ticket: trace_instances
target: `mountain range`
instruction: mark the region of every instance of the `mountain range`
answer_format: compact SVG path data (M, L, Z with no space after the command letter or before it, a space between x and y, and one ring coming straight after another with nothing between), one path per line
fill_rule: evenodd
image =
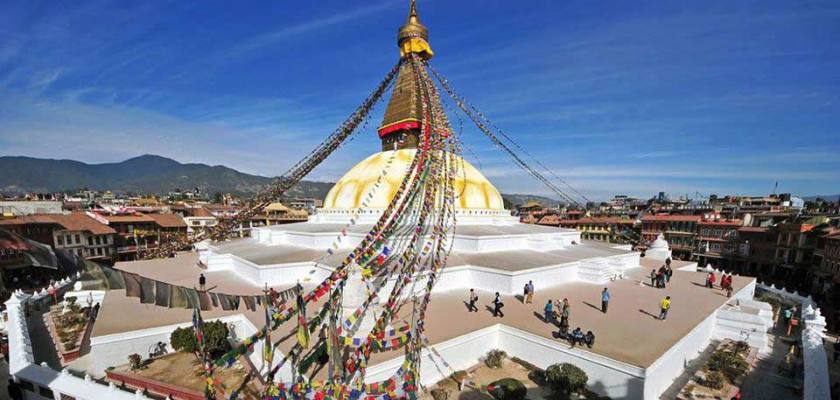
M143 155L116 163L90 164L72 160L45 159L17 156L0 156L0 193L19 194L30 192L53 192L72 191L84 188L95 190L108 190L124 193L139 193L166 194L176 189L187 190L197 188L210 195L219 192L247 196L252 195L274 178L247 174L225 166L213 166L197 163L183 163L157 155ZM290 197L307 197L323 199L334 184L327 182L302 181L286 194ZM502 194L509 209L528 200L535 200L545 205L556 205L557 201L546 197L526 194Z
M86 188L94 190L110 190L116 192L166 194L176 189L189 190L196 188L211 195L217 192L244 195L254 194L262 187L271 182L272 178L247 174L219 165L215 166L191 163L184 164L168 158L154 155L145 155L114 163L91 164L70 160L43 159L27 157L0 157L0 192L11 193L40 192L58 192ZM287 193L291 197L308 197L323 198L334 184L322 182L303 181Z

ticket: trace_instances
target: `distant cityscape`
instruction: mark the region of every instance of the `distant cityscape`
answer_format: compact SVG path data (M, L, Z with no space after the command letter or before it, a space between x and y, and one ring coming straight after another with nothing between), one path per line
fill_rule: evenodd
M716 195L695 199L671 199L662 192L646 200L618 194L608 201L577 206L549 202L545 197L518 195L513 199L525 201L518 204L505 204L525 223L576 229L583 239L629 245L642 252L661 234L668 240L674 259L687 260L741 274L746 274L825 298L832 296L834 286L840 284L840 203L819 198L807 201L787 193L758 196ZM209 194L197 189L184 190L175 188L166 195L119 195L109 191L82 190L65 193L33 193L0 199L0 230L41 243L88 260L110 263L137 259L137 255L175 237L191 236L241 212L249 205L236 195L217 193ZM323 198L287 198L272 204L246 224L239 225L236 231L239 238L248 236L251 228L305 221L323 205ZM0 266L15 269L33 261L3 241L6 247L0 250Z

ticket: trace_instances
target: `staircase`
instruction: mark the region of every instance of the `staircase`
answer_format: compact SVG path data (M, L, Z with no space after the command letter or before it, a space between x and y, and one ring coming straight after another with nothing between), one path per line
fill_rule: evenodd
M578 268L578 280L599 285L609 282L619 272L613 264L603 260L593 261L586 260L581 262Z
M733 299L717 312L714 334L715 339L731 339L737 341L746 341L750 346L756 347L762 354L770 350L768 332L773 326L772 315L772 309L769 304L752 300L745 300Z

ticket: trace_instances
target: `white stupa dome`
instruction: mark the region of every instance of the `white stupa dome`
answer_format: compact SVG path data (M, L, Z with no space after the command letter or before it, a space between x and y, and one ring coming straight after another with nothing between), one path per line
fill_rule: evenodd
M403 180L408 167L416 153L416 149L402 149L376 153L357 164L342 177L329 192L324 201L323 210L348 210L360 208L375 209L383 209L387 207ZM454 182L456 197L456 210L481 210L504 211L503 200L498 190L474 166L456 155L457 172ZM377 180L387 167L387 172L378 188L374 189ZM368 193L373 193L373 197L364 204ZM390 165L386 164L393 154L394 158Z

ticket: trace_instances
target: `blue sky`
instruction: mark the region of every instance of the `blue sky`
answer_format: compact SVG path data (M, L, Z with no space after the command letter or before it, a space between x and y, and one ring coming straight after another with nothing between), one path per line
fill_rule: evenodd
M806 195L840 193L840 2L604 2L419 0L420 19L430 28L435 67L449 79L455 88L534 155L590 198L607 198L616 193L649 196L661 190L674 196L715 193L766 194L778 180L780 190ZM398 58L394 34L405 18L408 1L228 2L147 2L91 1L79 3L6 0L0 3L0 154L110 162L151 152L186 162L228 165L248 173L278 175L335 128L371 90ZM480 167L503 192L549 193L518 170L462 117L450 116L467 145L466 158ZM375 131L385 107L381 105L361 136L332 156L309 177L316 180L335 180L355 162L378 149Z

